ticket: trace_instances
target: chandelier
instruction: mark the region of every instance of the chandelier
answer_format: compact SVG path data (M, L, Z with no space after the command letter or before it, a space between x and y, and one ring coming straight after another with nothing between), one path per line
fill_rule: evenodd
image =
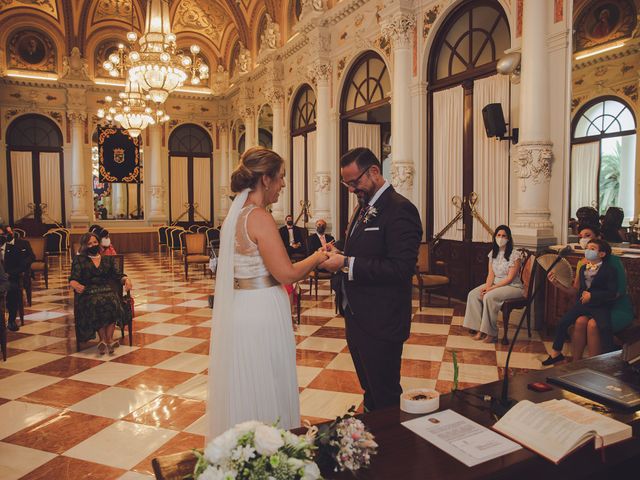
M142 131L151 124L166 122L170 117L160 109L150 107L147 103L150 97L148 95L144 95L140 87L136 82L128 81L125 87L125 91L119 93L119 99L114 102L112 96L106 96L105 101L108 108L98 110L98 118L104 118L109 122L115 121L119 123L121 127L128 131L129 135L134 138L138 137Z

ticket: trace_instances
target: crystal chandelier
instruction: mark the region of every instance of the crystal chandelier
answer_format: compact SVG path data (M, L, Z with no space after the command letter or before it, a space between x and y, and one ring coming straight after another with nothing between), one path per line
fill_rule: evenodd
M139 85L135 82L129 80L125 87L125 91L119 93L119 99L114 102L111 96L104 97L108 108L98 110L98 118L104 118L109 122L115 121L119 123L121 127L128 131L129 135L134 138L138 137L143 129L152 124L164 122L168 120L169 116L160 109L150 107L147 102L150 96L144 95Z
M183 85L187 78L191 75L191 83L196 85L208 77L208 67L198 55L201 49L196 45L192 45L190 49L191 56L177 49L176 36L171 31L168 0L148 0L147 5L145 27L144 33L138 42L140 50L136 50L134 45L137 39L135 32L129 32L126 37L132 45L132 49L127 56L130 63L129 74L132 80L138 83L142 89L150 95L152 100L157 103L163 103L171 92Z

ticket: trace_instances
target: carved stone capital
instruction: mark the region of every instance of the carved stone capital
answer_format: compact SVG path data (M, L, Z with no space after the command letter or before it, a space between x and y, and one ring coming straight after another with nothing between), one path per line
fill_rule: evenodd
M412 47L413 32L416 27L416 19L414 14L398 13L383 23L382 28L382 36L393 42L395 47Z
M526 191L528 182L532 182L533 184L548 183L551 177L551 166L553 159L552 146L552 142L544 142L534 141L532 142L521 142L518 146L517 154L514 159L515 165L515 172L520 180L520 187L522 192Z
M392 182L391 182L395 189L399 190L408 189L413 187L413 180L415 172L414 166L411 164L394 164L392 167Z
M161 202L162 201L164 197L165 187L164 187L160 185L151 185L150 188L150 194L152 199L157 200Z
M280 105L284 97L284 92L281 88L277 87L268 87L264 92L265 98L270 105Z
M325 194L329 194L331 190L331 175L328 173L316 173L313 178L314 190L317 193Z
M314 82L325 81L329 80L332 72L332 68L330 63L322 61L317 61L308 66L307 75L310 81Z
M78 123L83 123L87 118L87 114L86 112L78 111L68 111L67 113L67 117L69 121L73 124Z
M77 199L82 199L86 196L87 192L87 187L84 185L71 185L70 187L70 191L72 198Z
M255 105L251 104L243 104L238 106L238 112L240 116L245 122L245 124L248 119L254 119L256 115L256 109Z
M322 13L327 10L326 0L302 0L302 9L300 18L301 20L305 19L310 15L314 16Z

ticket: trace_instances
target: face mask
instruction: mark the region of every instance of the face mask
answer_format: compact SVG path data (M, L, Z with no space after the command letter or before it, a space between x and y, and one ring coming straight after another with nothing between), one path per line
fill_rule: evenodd
M291 226L293 225L293 221L291 220L287 220L286 222L287 226Z
M111 242L110 243L110 238L103 238L101 241L101 245L106 248L110 246Z
M99 245L95 245L87 248L87 253L90 255L94 256L98 254L99 252L100 247Z
M495 240L497 245L500 247L504 247L508 243L508 239L503 237L497 237Z
M589 250L585 250L585 258L589 261L593 262L599 259L599 252L595 250L587 249Z
M317 233L321 235L325 233L326 227L327 226L322 225L321 226L317 226L316 229Z
M589 238L580 238L579 241L579 243L582 248L582 249L586 250L587 246L591 239Z

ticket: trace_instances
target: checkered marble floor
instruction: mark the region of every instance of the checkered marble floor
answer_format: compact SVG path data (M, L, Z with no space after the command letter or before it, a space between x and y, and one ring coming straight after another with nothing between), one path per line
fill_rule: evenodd
M151 478L151 458L203 446L206 427L206 390L211 310L207 308L207 296L213 292L214 281L199 270L192 272L188 283L184 278L181 260L158 254L128 254L125 259L125 270L134 283L135 310L133 346L120 346L113 355L99 356L95 343L77 353L75 345L71 295L67 285L69 258L51 257L49 289L40 279L36 280L32 306L25 310L25 324L18 333L8 332L8 361L0 364L0 479L138 479ZM327 282L321 283L318 300L305 289L302 302L301 324L295 328L302 417L314 423L345 413L351 405L361 406L362 394L347 347L343 319L335 314ZM461 326L465 305L419 308L415 296L411 336L404 346L402 365L402 387L433 387L444 393L451 390L453 375L452 351L457 352L461 388L497 380L502 377L507 347L473 341ZM538 368L550 345L535 332L530 340L525 333L515 347L511 362L514 372Z

